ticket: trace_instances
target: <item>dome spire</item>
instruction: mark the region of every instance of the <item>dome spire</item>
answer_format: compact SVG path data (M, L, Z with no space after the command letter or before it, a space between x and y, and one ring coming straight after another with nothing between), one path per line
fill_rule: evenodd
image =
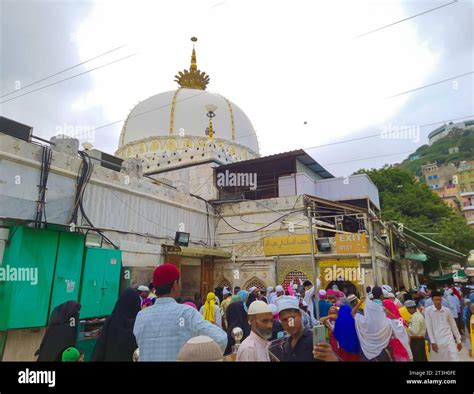
M191 61L190 70L193 71L197 71L197 61L196 57L195 46L193 45L192 55L191 57ZM193 38L195 38L194 36ZM196 39L197 41L197 38Z
M175 80L181 88L189 88L194 89L205 90L210 78L205 72L198 70L197 65L196 54L194 44L192 51L190 69L188 70L179 71L177 75L175 75ZM191 39L192 43L197 41L197 37L192 37Z

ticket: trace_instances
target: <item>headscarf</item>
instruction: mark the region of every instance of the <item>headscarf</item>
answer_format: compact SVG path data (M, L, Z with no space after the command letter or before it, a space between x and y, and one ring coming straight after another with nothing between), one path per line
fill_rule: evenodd
M339 310L338 316L336 320L333 334L342 349L343 348L346 352L355 353L359 353L360 349L360 343L357 334L354 317L352 315L352 309L346 305L342 305Z
M182 304L190 306L195 309L197 310L197 306L192 302L190 301L186 301L188 302L185 302Z
M403 319L396 305L393 300L388 299L384 299L383 302L384 307L395 316L396 319ZM387 317L391 319L393 318L388 314L386 314Z
M399 308L398 311L407 324L409 322L411 318L411 314L410 313L404 305L403 307Z
M251 303L257 300L257 298L256 294L252 293L250 293L245 304L247 308L248 311L249 306L250 308Z
M203 315L204 319L213 323L215 322L215 309L216 297L214 293L210 291L207 295L205 304L204 305L204 311Z
M326 293L327 296L332 295L333 295L338 298L346 297L345 296L345 294L341 291L339 289L336 284L332 288L327 290Z
M240 296L238 295L233 295L231 301L232 303L236 302L241 301Z
M382 305L380 305L369 299L365 301L364 315L356 313L355 318L355 324L359 341L363 352L366 358L370 360L380 355L381 352L388 346L392 333L392 328L386 316Z
M238 295L243 304L243 307L245 311L246 313L248 309L246 305L246 302L249 295L248 291L244 290L240 290L238 293Z
M67 348L76 346L77 332L79 325L79 313L81 306L77 301L68 301L55 307L52 312L47 329L40 346L34 355L38 355L37 361L60 361L62 352ZM137 293L137 302L139 302L139 298ZM75 319L75 324L72 324Z
M91 361L132 361L134 352L138 346L133 331L136 317L140 310L140 299L137 290L132 288L128 288L122 292L110 316L106 319L100 335L95 346Z

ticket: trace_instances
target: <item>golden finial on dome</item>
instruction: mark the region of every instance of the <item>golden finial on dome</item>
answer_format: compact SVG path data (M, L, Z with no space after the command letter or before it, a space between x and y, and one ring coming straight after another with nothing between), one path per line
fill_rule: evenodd
M194 89L205 90L210 78L205 72L199 70L197 67L196 52L193 44L190 69L181 71L175 76L175 81L179 84L181 88L189 88ZM197 41L197 37L192 37L191 39L192 43Z

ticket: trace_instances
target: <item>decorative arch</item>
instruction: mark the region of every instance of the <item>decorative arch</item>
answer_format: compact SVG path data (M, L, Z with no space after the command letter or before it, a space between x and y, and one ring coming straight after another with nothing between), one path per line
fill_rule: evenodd
M332 281L327 284L326 289L326 290L331 289L333 285L337 285L340 291L343 291L346 295L353 294L354 294L359 297L360 293L357 285L350 281L340 280L335 280L337 281Z
M231 283L227 278L223 277L218 280L216 286L214 287L223 287L221 288L227 287L232 291L233 288Z
M256 277L253 277L247 281L243 287L243 289L245 289L247 290L252 287L257 287L258 289L262 289L267 287L265 283L260 279Z

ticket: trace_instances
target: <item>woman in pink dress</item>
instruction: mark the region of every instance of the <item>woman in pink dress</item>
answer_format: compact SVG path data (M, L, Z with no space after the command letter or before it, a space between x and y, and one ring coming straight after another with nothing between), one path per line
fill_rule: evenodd
M400 340L392 336L389 344L391 348L393 356L395 361L402 362L410 361L410 357L407 351L403 345ZM383 304L386 309L387 313L386 314L388 318L394 320L398 320L399 324L407 325L400 314L396 305L393 301L389 299L383 300Z

